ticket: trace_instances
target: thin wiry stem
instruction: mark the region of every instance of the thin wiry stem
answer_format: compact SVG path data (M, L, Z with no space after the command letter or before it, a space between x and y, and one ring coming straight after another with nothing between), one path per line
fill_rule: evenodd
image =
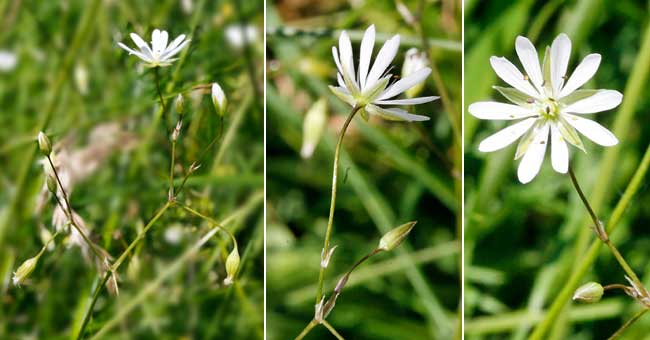
M161 105L163 112L167 111L166 110L165 102L162 93L160 85L160 81L159 68L161 67L155 67L154 70L154 75L157 92Z
M105 256L103 256L96 246L88 237L79 226L74 218L74 215L71 209L70 201L66 192L63 186L57 171L53 163L50 154L47 157L49 164L52 169L59 188L61 190L65 203L65 207L61 202L57 194L53 193L58 205L63 209L73 227L78 231L84 240L92 250L95 256L99 259L101 263L104 263Z
M301 332L295 339L296 340L301 340L319 323L315 320L312 320Z
M618 329L613 335L608 338L608 340L614 340L620 337L624 331L628 328L642 316L649 310L645 308L638 312L629 320Z
M344 123L337 142L333 163L332 182L332 190L329 215L325 238L323 248L323 254L327 254L329 250L329 245L332 231L337 192L337 177L339 164L340 152L345 134L349 125L356 114L361 108L355 106L350 113ZM321 301L325 275L326 267L321 266L318 281L318 288L316 296L316 305Z
M93 310L101 291L105 286L107 282L112 275L114 271L116 271L129 254L131 251L144 236L147 232L173 203L168 201L145 226L140 234L131 243L109 270L107 270L99 284L98 284L94 290L92 298L84 315L82 323L76 338L78 340L82 338L86 327L92 315Z
M602 223L598 218L588 201L578 182L574 172L570 165L568 170L572 183L583 203L590 215L595 226L594 226L599 237L608 247L620 265L637 287L637 288L642 289L644 294L647 295L643 284L636 274L631 268L627 262L610 240Z
M336 330L330 323L325 320L324 319L322 323L338 340L344 340L344 339Z

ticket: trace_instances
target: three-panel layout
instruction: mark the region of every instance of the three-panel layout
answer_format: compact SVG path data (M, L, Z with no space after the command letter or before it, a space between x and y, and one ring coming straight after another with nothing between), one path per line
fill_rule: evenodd
M650 8L643 1L429 0L142 0L0 1L0 339L318 339L441 340L650 339L650 305L650 188L646 179L650 164Z

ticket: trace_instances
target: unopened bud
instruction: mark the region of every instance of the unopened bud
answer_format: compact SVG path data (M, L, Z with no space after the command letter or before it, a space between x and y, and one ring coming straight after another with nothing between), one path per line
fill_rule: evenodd
M215 109L219 115L219 116L223 117L225 115L227 107L227 99L222 89L218 83L212 83L211 94L212 99Z
M305 116L303 123L303 141L301 151L301 156L304 158L310 158L319 142L327 124L327 102L326 98L321 98L315 103L310 108Z
M46 184L48 189L51 193L56 195L57 191L57 182L54 176L50 175L46 175Z
M37 139L39 148L41 153L45 156L49 156L50 155L52 151L51 144L49 139L43 132L39 132Z
M231 253L228 256L225 264L227 277L223 280L225 285L231 285L233 282L239 268L240 258L237 246L235 246Z
M429 61L425 52L420 52L415 48L410 48L406 53L403 65L401 77L405 78L413 73L429 66ZM422 81L407 90L405 93L408 98L413 98L418 96L424 87L425 83L426 82Z
M378 249L382 250L389 251L399 246L402 242L408 235L417 222L418 221L412 221L395 228L387 233L380 239Z
M604 292L602 285L596 282L589 282L579 287L575 292L573 296L573 300L584 303L595 303L601 300Z
M23 262L13 274L13 284L18 286L26 280L31 274L35 268L41 255L40 252L38 255L31 258Z
M182 116L184 112L184 97L183 95L179 93L176 98L174 103L176 112L180 116Z

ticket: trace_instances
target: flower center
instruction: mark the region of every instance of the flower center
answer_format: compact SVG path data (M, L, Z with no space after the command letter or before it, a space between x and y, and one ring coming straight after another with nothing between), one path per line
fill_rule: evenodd
M549 99L542 101L538 102L538 108L540 116L548 120L557 120L559 117L560 111L558 103L553 99Z

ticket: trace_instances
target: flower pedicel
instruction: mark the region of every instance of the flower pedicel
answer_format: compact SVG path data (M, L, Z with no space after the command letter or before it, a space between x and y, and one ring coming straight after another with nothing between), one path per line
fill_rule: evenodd
M502 149L521 137L514 159L522 158L518 168L518 177L521 183L529 183L539 172L550 136L552 166L558 173L567 173L569 165L569 153L566 141L585 152L584 146L577 131L599 145L612 146L618 143L617 138L608 130L594 121L581 117L581 115L600 112L615 108L621 103L623 95L616 90L577 90L594 76L602 59L599 54L588 54L569 78L566 74L571 50L571 42L566 34L560 34L555 39L550 48L547 47L543 63L541 67L536 49L527 38L519 36L516 41L516 52L527 74L522 74L511 62L502 57L491 57L490 62L494 70L500 78L513 87L511 88L493 87L514 104L508 104L490 101L473 103L468 107L469 113L479 119L494 120L521 120L485 139L479 145L479 151L488 152Z

